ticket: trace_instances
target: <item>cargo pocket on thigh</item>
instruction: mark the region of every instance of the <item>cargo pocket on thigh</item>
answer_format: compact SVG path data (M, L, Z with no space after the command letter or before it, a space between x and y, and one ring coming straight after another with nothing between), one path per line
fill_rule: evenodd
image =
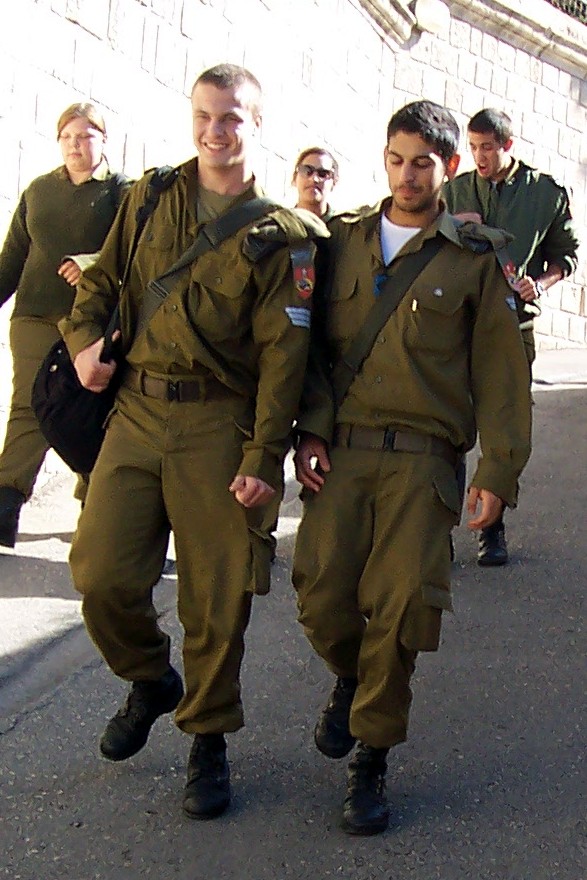
M252 561L251 568L251 580L248 591L257 595L266 595L270 592L271 570L271 561L273 550L272 544L269 534L261 526L263 508L254 508L245 510L247 522Z
M432 479L432 504L426 530L422 537L424 544L420 575L420 593L411 598L406 608L400 629L400 641L407 649L419 651L436 651L439 643L442 611L452 611L452 602L450 590L450 559L449 542L450 530L458 523L460 512L459 490L455 473L448 464L437 470Z

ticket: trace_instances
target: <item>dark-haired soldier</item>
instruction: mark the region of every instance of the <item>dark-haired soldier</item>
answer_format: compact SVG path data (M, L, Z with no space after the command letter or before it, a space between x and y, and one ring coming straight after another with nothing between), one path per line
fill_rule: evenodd
M456 470L461 456L472 447L479 431L482 453L468 493L469 528L480 529L496 521L504 504L515 505L518 477L529 455L531 418L528 369L515 313L507 302L510 290L482 227L457 227L441 201L442 185L458 170L458 124L446 109L425 100L401 108L389 121L384 157L391 195L375 207L339 215L330 220L331 283L326 308L327 360L314 350L298 421L297 476L304 486L304 513L296 544L293 578L298 597L300 620L311 643L338 680L315 729L318 750L339 759L356 747L348 768L348 789L343 811L343 829L352 834L374 834L386 829L389 811L384 794L387 752L406 739L411 698L410 682L418 653L438 648L442 611L451 609L449 535L461 512ZM401 286L401 276L422 257L421 273L404 282L407 289L396 310L367 334L374 344L357 347L354 339L372 319L372 306Z
M468 142L477 169L459 175L445 184L444 195L448 209L460 217L503 229L515 236L506 249L514 267L516 280L514 285L522 336L530 369L535 357L533 322L538 310L534 303L552 286L575 270L579 242L574 228L566 188L552 177L526 164L512 155L513 137L512 119L503 111L487 108L476 113L468 122ZM499 516L494 524L480 533L478 563L484 566L497 566L509 562L503 517Z

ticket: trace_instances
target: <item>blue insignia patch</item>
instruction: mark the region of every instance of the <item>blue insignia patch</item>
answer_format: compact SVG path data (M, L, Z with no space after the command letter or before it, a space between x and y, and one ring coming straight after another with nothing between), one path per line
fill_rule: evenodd
M285 311L289 318L293 326L309 329L311 321L311 313L310 309L301 307L286 307Z

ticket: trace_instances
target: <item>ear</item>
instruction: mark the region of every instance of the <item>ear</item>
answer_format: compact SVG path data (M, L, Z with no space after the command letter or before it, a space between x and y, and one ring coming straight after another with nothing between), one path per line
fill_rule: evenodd
M387 161L389 154L388 147L387 144L384 148L383 154L384 162L384 166L386 166Z
M452 180L455 176L457 172L460 162L460 155L455 153L448 161L446 165L445 172L446 176L448 180Z
M513 139L509 138L503 145L502 149L507 152L512 148L513 144Z

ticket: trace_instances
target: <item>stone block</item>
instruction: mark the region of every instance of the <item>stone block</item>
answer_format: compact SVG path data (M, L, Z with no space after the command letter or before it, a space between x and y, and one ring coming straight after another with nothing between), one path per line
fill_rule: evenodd
M175 29L161 24L158 33L155 63L155 77L166 86L174 90L183 92L186 78L187 46L185 38Z
M570 341L583 345L587 342L587 320L585 317L572 315L570 318L569 323L569 337Z
M489 91L491 87L493 69L493 65L489 62L481 58L476 58L475 65L475 69L474 84L479 88L485 91Z
M491 83L491 89L495 96L501 97L505 97L507 89L507 81L508 77L507 72L500 67L496 65L493 68Z
M527 80L531 80L531 64L532 58L527 52L520 49L516 49L515 54L515 58L514 69L515 73Z
M459 80L470 84L476 84L476 71L477 63L475 58L466 52L460 52L458 55L458 66L457 68Z
M152 74L155 68L157 45L158 34L160 23L156 17L147 15L144 22L143 37L141 49L141 64L142 68Z
M481 56L488 61L493 63L497 62L498 43L497 39L489 33L483 33L482 39Z
M114 48L132 59L135 63L140 64L143 48L143 39L145 24L145 8L134 0L111 0L111 10L109 28L109 39Z
M423 84L423 71L420 65L410 63L402 59L396 65L394 79L394 87L407 93L413 96L417 95L421 96Z
M496 62L503 68L509 72L513 72L515 68L516 58L516 50L514 46L500 40L498 43L497 55Z
M446 107L454 113L458 113L462 111L463 102L464 86L462 83L452 80L446 80L445 97L444 103Z
M433 101L441 105L444 105L446 91L447 77L439 74L439 72L428 69L424 69L423 74L423 78L422 95L425 99Z
M173 20L176 4L176 0L151 0L151 7L155 15L158 16L170 24Z
M478 28L474 27L471 29L470 42L470 48L471 54L478 58L481 57L482 53L483 33Z
M450 25L450 44L456 49L462 49L468 52L471 46L471 25L466 22L452 18Z
M553 92L558 92L559 84L559 76L560 72L558 68L548 63L543 63L542 74L542 83Z
M96 0L67 0L66 13L66 17L71 21L82 26L86 30L103 40L107 39L108 33L108 24L110 8L110 2L96 2Z
M583 132L587 126L587 108L569 101L567 105L566 123L570 128L580 132Z

